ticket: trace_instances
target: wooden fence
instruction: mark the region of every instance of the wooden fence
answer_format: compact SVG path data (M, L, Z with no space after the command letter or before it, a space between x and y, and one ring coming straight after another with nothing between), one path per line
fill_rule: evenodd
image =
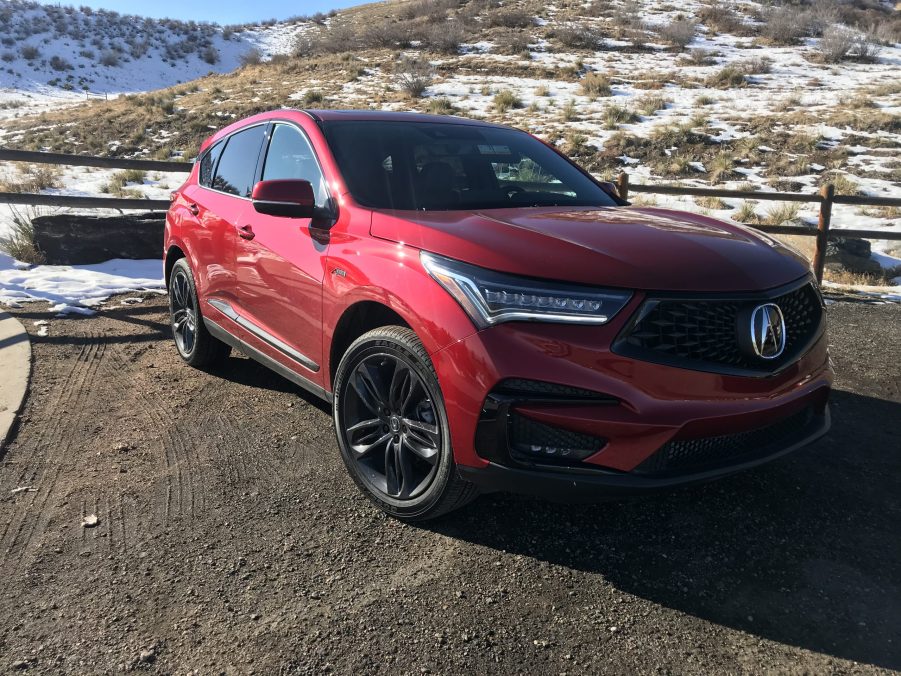
M832 207L836 204L867 206L901 207L901 198L887 198L836 194L832 184L826 184L816 193L729 190L710 188L664 185L631 184L627 173L621 173L615 182L622 199L628 199L630 192L682 196L705 196L765 201L782 201L820 204L818 227L752 224L746 225L768 233L817 237L813 268L818 280L822 281L826 250L832 219ZM190 172L192 164L185 162L110 158L13 150L0 148L0 161L9 161L72 166L83 166L165 172ZM0 203L80 208L85 209L138 209L161 210L169 208L169 200L91 197L0 192ZM839 229L840 236L870 239L901 240L901 233L861 229Z

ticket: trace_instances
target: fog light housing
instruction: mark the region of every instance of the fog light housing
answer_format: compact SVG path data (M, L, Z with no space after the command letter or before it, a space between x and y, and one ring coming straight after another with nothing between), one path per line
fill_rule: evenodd
M527 462L557 463L568 464L580 462L601 450L607 443L606 439L544 424L512 411L510 417L509 440L511 455L516 459Z

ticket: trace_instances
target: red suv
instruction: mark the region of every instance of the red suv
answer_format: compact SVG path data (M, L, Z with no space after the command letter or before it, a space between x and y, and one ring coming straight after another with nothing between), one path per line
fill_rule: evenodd
M182 359L199 368L225 358L233 346L331 404L343 462L362 491L385 511L407 520L433 517L465 504L480 492L504 490L568 499L597 499L705 480L765 462L822 436L830 425L827 404L831 382L822 299L805 259L763 234L696 214L632 206L550 146L522 131L472 120L385 112L279 110L234 123L205 141L190 177L173 195L165 236L165 267L175 342Z

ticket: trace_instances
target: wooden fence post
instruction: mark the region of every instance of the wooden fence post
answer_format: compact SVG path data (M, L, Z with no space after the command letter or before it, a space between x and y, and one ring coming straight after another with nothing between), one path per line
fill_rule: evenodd
M822 186L819 193L821 199L818 224L818 230L816 238L816 246L814 260L814 272L818 283L822 283L825 262L826 252L831 221L832 210L835 188L831 182Z
M621 172L617 177L616 181L617 191L621 200L628 201L629 183L629 175L625 172Z

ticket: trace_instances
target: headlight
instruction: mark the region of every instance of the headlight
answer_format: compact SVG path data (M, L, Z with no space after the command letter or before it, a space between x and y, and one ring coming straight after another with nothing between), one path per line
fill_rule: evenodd
M525 278L489 270L425 252L420 252L421 263L432 277L456 299L479 328L509 321L534 321L596 325L606 323L623 308L632 296L631 292Z

